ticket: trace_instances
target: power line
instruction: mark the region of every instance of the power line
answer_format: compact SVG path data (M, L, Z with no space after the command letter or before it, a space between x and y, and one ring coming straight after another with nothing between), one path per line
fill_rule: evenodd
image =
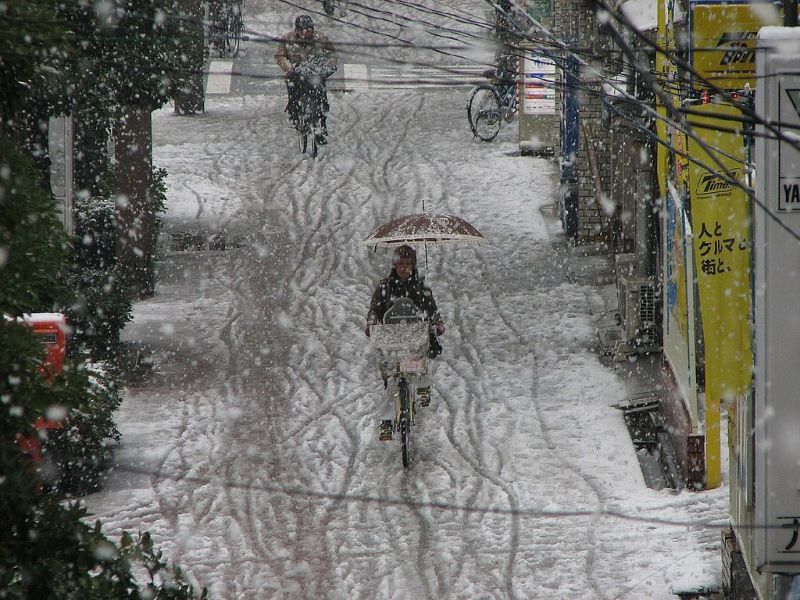
M701 520L684 520L635 515L619 509L604 508L577 510L564 510L524 508L505 508L493 506L472 506L441 501L428 501L374 496L366 494L340 493L327 492L306 488L240 481L218 478L208 478L158 472L129 465L116 464L113 469L133 474L144 475L160 481L185 482L202 485L219 485L226 489L231 489L279 494L314 501L332 501L338 503L369 504L406 507L418 509L434 509L461 513L544 519L581 518L586 517L605 517L623 521L695 529L717 529L729 526L728 519L712 518ZM752 524L737 526L743 529L761 530L774 529L786 529L780 524ZM655 507L651 510L664 510L664 507ZM670 507L677 510L681 509L680 505Z

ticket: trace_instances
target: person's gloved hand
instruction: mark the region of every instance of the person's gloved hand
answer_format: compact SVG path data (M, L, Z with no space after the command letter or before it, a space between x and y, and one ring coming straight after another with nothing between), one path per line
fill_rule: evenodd
M365 335L368 337L370 337L370 325L367 325L364 331Z
M442 323L438 323L434 326L435 328L435 332L436 336L441 336L444 334L445 330L445 325Z

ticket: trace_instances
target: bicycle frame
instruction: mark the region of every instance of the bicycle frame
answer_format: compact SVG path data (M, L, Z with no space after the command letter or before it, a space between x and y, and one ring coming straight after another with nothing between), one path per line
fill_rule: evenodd
M318 155L317 136L322 133L322 122L323 114L321 105L320 92L314 88L310 88L310 92L304 95L304 97L300 100L301 108L298 112L297 119L295 126L300 138L300 150L304 153L308 153L314 158ZM309 137L311 144L309 153Z
M386 319L384 325L373 325L370 329L370 336L378 356L378 362L382 378L387 391L387 399L394 402L394 415L393 430L400 434L403 466L407 469L411 464L411 427L415 424L417 400L417 392L421 379L428 372L429 322L414 316L416 309L408 298L402 298L395 302L395 306L409 303L413 310L404 315L400 313L398 320Z
M501 99L501 106L510 110L512 115L516 113L518 102L518 96L517 83L501 86L495 85L495 86ZM505 117L507 121L509 121L509 117Z

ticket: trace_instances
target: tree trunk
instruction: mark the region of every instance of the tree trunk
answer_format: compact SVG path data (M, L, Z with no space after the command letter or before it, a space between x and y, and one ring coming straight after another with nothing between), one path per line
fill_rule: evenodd
M117 192L116 205L117 248L116 252L118 263L129 277L133 297L141 299L153 295L155 279L154 271L156 234L155 227L156 216L151 195L152 177L152 123L150 110L133 107L127 107L125 116L118 121L115 131L115 168Z
M75 190L86 190L91 197L103 196L103 179L110 165L107 143L109 134L107 120L103 117L97 117L97 111L90 107L78 106L75 112L75 159L74 166Z
M177 90L175 96L174 112L178 114L195 114L204 112L204 91L203 76L205 64L205 45L203 21L204 13L202 0L177 0L177 7L182 24L180 33L186 41L183 46L184 50L184 64L189 72L187 79L188 84Z

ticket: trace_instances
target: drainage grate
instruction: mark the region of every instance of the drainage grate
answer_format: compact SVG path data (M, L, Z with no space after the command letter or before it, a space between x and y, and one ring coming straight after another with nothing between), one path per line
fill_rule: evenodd
M654 394L631 399L619 406L623 413L623 417L629 432L646 484L652 489L662 489L666 488L677 489L682 486L674 451L665 427L661 411L661 398Z

